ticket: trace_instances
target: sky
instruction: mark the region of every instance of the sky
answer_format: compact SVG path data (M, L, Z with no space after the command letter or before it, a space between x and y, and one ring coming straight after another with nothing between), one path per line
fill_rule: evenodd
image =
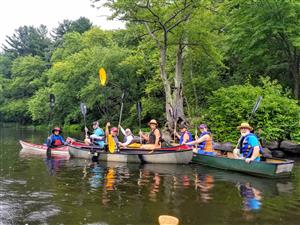
M50 31L54 28L58 27L59 23L66 19L75 21L81 17L87 17L93 24L103 29L117 29L125 26L119 21L108 21L105 16L110 14L109 10L104 8L97 9L91 7L91 3L90 0L0 0L0 46L5 43L6 36L12 36L15 30L22 26L33 26L37 27L42 24L46 25L49 31Z

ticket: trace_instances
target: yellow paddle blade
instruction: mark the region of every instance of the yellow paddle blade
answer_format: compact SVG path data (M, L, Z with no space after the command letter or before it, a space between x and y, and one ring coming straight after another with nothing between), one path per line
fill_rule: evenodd
M105 86L106 85L107 77L106 72L104 68L100 68L99 71L99 73L100 85Z
M111 134L107 136L109 137L107 139L108 145L108 149L110 153L114 153L116 148L116 145L114 140Z

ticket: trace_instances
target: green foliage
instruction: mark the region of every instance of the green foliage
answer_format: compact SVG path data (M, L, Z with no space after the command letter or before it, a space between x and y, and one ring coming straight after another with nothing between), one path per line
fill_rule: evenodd
M250 123L255 129L262 128L263 134L267 140L283 140L292 138L297 141L299 141L300 112L300 108L296 101L290 98L288 94L283 91L281 86L275 81L270 81L268 77L265 79L261 79L262 87L257 86L255 87L249 84L243 85L237 85L226 88L221 88L213 93L208 100L209 107L206 113L205 121L207 121L212 131L213 131L215 140L220 141L228 141L235 142L238 138L239 134L236 128L241 122L249 120L252 109L258 96L263 96L263 99L256 113L251 119Z

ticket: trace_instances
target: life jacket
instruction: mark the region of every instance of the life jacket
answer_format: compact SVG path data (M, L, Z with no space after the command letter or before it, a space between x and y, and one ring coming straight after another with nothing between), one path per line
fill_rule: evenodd
M190 132L186 131L182 133L181 132L180 141L179 143L182 144L184 140L184 135L187 133L189 136L189 138L187 142L191 142L192 140L192 136Z
M209 136L208 140L201 142L198 147L201 151L202 150L210 152L213 152L213 141L211 135L211 133L209 132L202 132L200 136L200 138L205 135L208 134Z
M256 138L258 137L255 134L251 133L248 134L242 138L239 144L240 150L242 155L246 158L250 158L252 155L254 147L249 144L249 137L254 136ZM260 151L259 152L261 156L263 154L263 150L260 144L259 144ZM259 141L257 142L259 143Z
M148 145L149 144L155 144L156 138L156 137L154 133L156 129L159 131L160 135L159 142L157 143L161 143L162 139L162 135L160 130L156 128L154 130L150 132L149 137Z
M51 138L51 146L59 146L63 145L62 138L60 135L53 135L55 134L51 135L50 140Z

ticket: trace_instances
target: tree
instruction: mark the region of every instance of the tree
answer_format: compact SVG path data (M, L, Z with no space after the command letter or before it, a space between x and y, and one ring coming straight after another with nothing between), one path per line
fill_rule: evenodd
M47 37L48 30L45 25L41 25L37 28L30 26L25 26L19 27L11 37L7 35L6 43L3 47L4 52L13 54L14 58L21 56L28 56L26 55L39 56L45 58L47 55L51 42L50 38Z
M63 22L61 23L59 23L58 27L54 28L51 33L52 38L53 38L56 43L56 46L60 44L61 44L63 36L67 33L74 32L78 32L76 33L82 34L92 28L92 24L90 20L89 19L84 17L80 17L80 18L74 21L68 20L63 20Z
M225 3L229 22L225 28L225 32L229 34L227 43L231 46L228 53L231 57L231 71L241 77L242 81L246 80L250 73L256 81L259 75L264 74L271 76L292 87L295 98L299 99L300 77L300 9L300 4L296 1L289 1L267 0L258 1L234 0Z
M271 81L270 78L260 78L260 86L254 86L249 84L241 85L234 85L227 88L221 88L217 90L208 99L209 106L204 120L209 124L216 141L228 141L235 142L239 136L237 126L242 122L249 120L252 109L258 96L262 96L263 98L257 111L250 121L248 121L255 129L262 128L264 137L267 141L280 140L289 140L300 141L300 133L299 129L300 125L300 107L297 103L297 101L291 98L291 93L283 91L282 86L275 81Z
M106 1L105 6L110 8L114 13L111 18L117 18L132 23L138 24L144 26L144 30L154 42L159 54L159 60L160 78L162 79L165 98L165 103L166 129L171 132L173 131L175 122L182 122L187 123L183 107L183 79L182 81L184 58L184 54L186 47L189 43L187 32L184 27L191 22L193 17L199 12L200 8L206 9L204 1L181 0L171 1L144 1L140 2L119 0L120 1ZM96 2L100 2L97 0L93 1Z

